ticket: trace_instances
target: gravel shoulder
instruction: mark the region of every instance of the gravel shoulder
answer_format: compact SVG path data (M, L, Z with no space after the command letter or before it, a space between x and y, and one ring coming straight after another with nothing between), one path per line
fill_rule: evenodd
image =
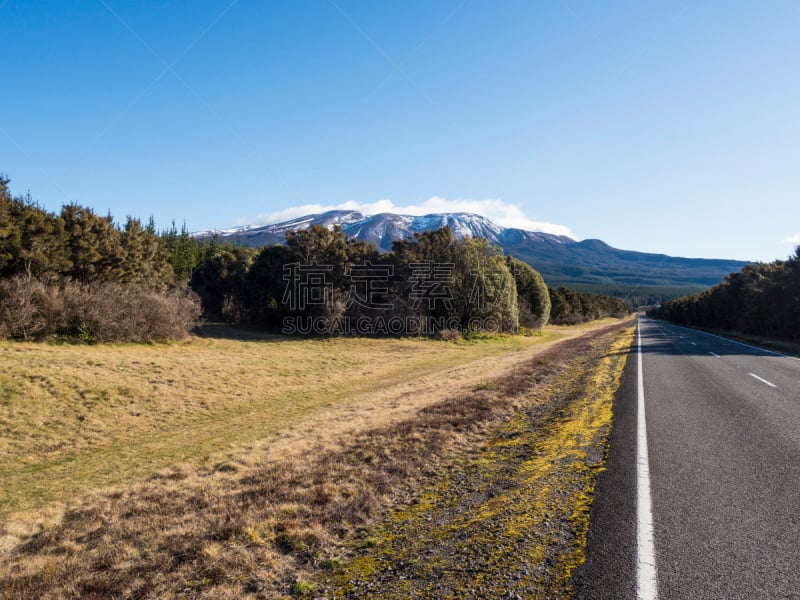
M571 573L584 559L589 512L597 474L603 470L612 418L612 401L625 364L632 337L630 328L572 346L575 357L543 391L534 386L513 416L479 435L482 449L477 456L451 462L443 475L423 489L409 506L393 512L370 529L350 563L327 582L326 596L340 598L491 598L566 597L572 594ZM532 371L558 358L554 356L527 365Z

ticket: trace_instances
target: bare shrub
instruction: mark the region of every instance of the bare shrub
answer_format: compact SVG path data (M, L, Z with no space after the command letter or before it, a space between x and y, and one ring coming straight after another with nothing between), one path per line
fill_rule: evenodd
M45 333L47 328L46 319L43 315L45 290L45 285L37 280L22 276L18 276L13 278L0 281L0 336L26 340L37 339Z
M81 327L94 341L103 342L123 341L140 342L161 341L181 338L185 336L192 321L199 316L199 305L193 293L182 290L161 293L138 285L108 283L95 284L84 289L84 304L80 313L82 320Z
M455 341L462 340L463 336L461 332L456 329L444 329L439 332L439 339L446 341Z
M199 315L199 301L194 293L185 289L160 291L137 284L101 283L81 284L73 281L45 282L34 278L18 276L0 281L0 337L25 340L40 340L55 336L63 338L95 342L146 342L163 341L185 337L191 324Z

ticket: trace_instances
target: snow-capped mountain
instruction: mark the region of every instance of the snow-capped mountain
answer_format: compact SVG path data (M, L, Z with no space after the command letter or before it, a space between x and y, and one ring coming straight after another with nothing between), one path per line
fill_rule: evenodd
M466 237L485 238L494 244L503 246L506 238L513 237L547 236L555 238L559 237L537 232L528 232L499 226L484 216L468 213L439 213L420 216L412 216L383 213L343 225L343 230L352 237L373 243L381 250L391 250L392 242L401 239L413 239L415 233L436 230L446 226L450 228L458 240Z
M195 237L209 237L215 234L222 239L251 246L257 246L284 242L286 232L293 230L303 230L315 225L330 227L341 225L345 233L351 237L373 243L380 251L390 251L394 240L413 239L415 233L435 230L448 226L459 240L465 237L484 238L497 245L544 239L556 240L562 242L575 242L568 237L499 226L488 218L473 213L439 213L417 216L384 213L368 216L356 211L333 210L324 213L309 215L280 223L261 226L247 226L222 230L196 232Z
M203 238L216 235L223 241L255 247L284 243L287 231L308 229L315 224L330 228L339 224L347 235L373 244L381 251L390 251L394 240L414 239L414 234L448 226L460 240L465 237L484 238L503 249L506 253L525 261L541 272L547 283L552 286L563 285L589 291L632 294L657 297L701 290L717 283L727 274L739 270L747 263L740 261L709 259L690 259L616 249L597 239L577 241L569 237L500 226L487 218L473 213L440 213L418 216L385 213L368 216L356 211L335 210L306 216L275 224L198 232L192 235Z
M224 229L204 230L192 233L193 237L204 238L216 235L220 238L237 239L243 236L249 242L262 235L268 236L281 235L279 243L284 241L285 233L289 231L305 230L315 224L330 228L337 224L343 225L366 219L365 215L357 211L333 210L324 213L308 215L275 224L255 226L248 225Z

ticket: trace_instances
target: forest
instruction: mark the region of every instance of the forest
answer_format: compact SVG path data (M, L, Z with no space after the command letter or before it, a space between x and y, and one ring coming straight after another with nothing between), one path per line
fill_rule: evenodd
M728 275L724 281L702 293L677 299L649 311L650 316L680 324L794 341L800 341L800 246L788 260L748 265L739 272Z
M63 206L59 214L48 212L29 198L13 197L9 190L9 180L0 176L0 338L99 342L116 341L151 342L183 337L200 314L199 301L184 280L197 258L197 246L184 230L180 236L175 230L158 234L152 221L145 225L129 216L122 226L116 225L111 216L101 217L89 209L73 204Z
M396 241L389 253L378 252L374 246L349 237L338 227L327 229L316 225L306 230L288 233L286 245L273 245L257 250L241 247L218 248L192 272L191 286L201 298L204 313L211 318L259 325L289 333L331 333L362 323L368 328L355 333L437 334L449 329L463 333L479 330L508 332L541 328L545 323L570 324L630 313L630 308L622 299L547 287L540 274L526 263L502 254L502 250L483 239L467 238L459 241L448 228L416 234L416 239ZM318 300L299 307L293 293L315 274L322 283ZM375 324L385 323L381 332L368 329ZM433 330L424 326L433 322Z
M629 307L620 299L572 291L564 288L548 289L538 271L482 239L457 240L449 229L420 233L415 239L395 242L391 252L381 253L372 245L350 238L339 229L312 228L287 234L286 243L256 249L220 243L217 238L195 239L185 227L158 231L152 218L146 224L129 215L122 224L76 204L64 205L57 214L46 210L29 197L12 196L8 179L0 176L0 339L84 341L91 342L120 341L148 342L182 338L199 319L251 325L289 334L426 335L476 331L509 332L539 328L548 322L567 324L630 313Z

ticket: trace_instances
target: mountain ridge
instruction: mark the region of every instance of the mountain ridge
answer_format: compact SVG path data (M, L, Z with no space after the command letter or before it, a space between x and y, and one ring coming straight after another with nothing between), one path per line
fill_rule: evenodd
M433 213L417 216L388 213L369 215L353 210L333 210L262 226L245 226L221 230L207 230L194 233L194 237L207 238L215 235L228 242L254 247L285 243L285 232L310 228L314 223L329 228L339 224L348 236L374 244L382 252L390 251L393 241L412 238L415 234L448 226L458 239L469 236L483 238L502 248L504 252L530 264L541 273L548 285L569 287L580 290L624 296L650 297L658 300L703 290L721 281L726 274L739 270L749 262L723 259L688 258L618 249L599 239L576 240L567 236L498 225L486 217L472 213Z

